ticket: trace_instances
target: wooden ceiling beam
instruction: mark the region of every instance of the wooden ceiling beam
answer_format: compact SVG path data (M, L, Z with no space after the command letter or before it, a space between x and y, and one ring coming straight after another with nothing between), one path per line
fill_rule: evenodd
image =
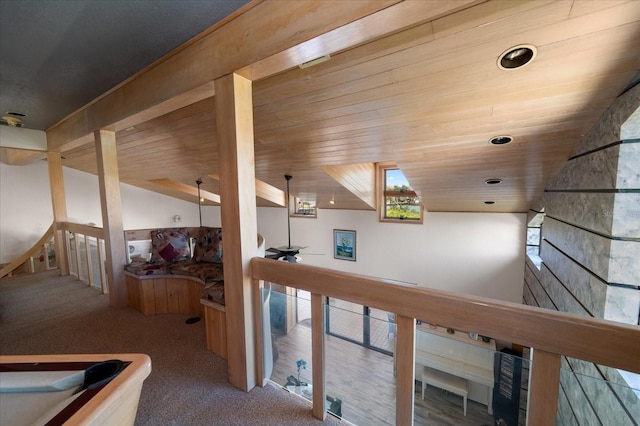
M197 200L198 195L198 191L197 187L185 184L169 179L164 178L162 179L155 179L149 180L149 182L177 191L191 195L193 195ZM205 190L200 189L200 197L215 203L220 204L220 196Z
M285 192L265 182L255 178L256 196L270 202L280 206L285 207L286 205L286 196ZM215 173L216 174L209 174L208 176L216 181L220 180L219 174Z
M0 150L0 162L8 165L19 166L25 165L35 161L44 159L46 156L46 152L34 150L17 149L13 148L1 147Z

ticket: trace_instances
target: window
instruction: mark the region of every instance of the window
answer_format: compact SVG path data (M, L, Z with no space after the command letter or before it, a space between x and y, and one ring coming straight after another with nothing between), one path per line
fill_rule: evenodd
M377 167L381 191L379 209L381 221L416 223L423 223L423 208L419 197L412 188L402 172L396 165L386 164L381 164Z
M545 216L544 208L542 208L540 212L530 211L529 217L531 218L527 224L526 254L534 263L539 269L541 268L540 247L542 239L542 227Z

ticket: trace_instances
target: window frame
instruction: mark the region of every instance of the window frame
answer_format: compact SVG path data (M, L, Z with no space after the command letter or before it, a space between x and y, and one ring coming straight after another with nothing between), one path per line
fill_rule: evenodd
M387 192L385 189L386 171L393 169L401 170L395 163L389 162L376 164L376 188L378 216L380 222L392 223L415 224L423 224L424 220L424 206L419 196L414 190L410 191L393 191ZM419 203L420 219L408 219L392 218L386 217L386 198L393 196L400 196L417 197L420 201Z

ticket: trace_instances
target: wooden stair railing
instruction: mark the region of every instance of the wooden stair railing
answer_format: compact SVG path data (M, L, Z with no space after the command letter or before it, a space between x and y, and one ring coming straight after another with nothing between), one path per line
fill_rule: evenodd
M103 265L105 256L103 255L102 248L104 244L104 228L68 222L61 222L58 228L73 236L72 238L65 234L65 244L67 245L68 259L68 269L70 273L89 285L99 288L104 294L108 293L108 288L106 280L105 269ZM95 259L93 258L91 244L89 238L95 239L97 251ZM94 259L96 264L97 270L94 270ZM79 243L82 238L83 243Z
M479 334L531 348L533 353L529 394L528 426L555 425L558 403L559 371L561 364L561 355L640 374L640 327L513 303L431 289L408 284L347 273L308 265L279 262L262 258L252 258L251 263L253 283L253 298L261 300L262 280L311 292L312 324L313 416L323 419L324 384L323 301L326 296L395 313L397 322L397 366L396 425L413 425L413 415L415 344L416 319L462 330L474 330ZM259 304L255 304L254 311L257 356L262 357L262 324ZM260 379L259 383L264 383L265 376L260 358L256 363Z
M0 278L12 274L17 269L23 266L28 261L40 253L44 246L45 259L48 259L46 244L53 237L54 231L54 224L52 224L44 234L33 246L0 270ZM51 268L47 267L47 269L55 269ZM31 270L32 274L35 271Z

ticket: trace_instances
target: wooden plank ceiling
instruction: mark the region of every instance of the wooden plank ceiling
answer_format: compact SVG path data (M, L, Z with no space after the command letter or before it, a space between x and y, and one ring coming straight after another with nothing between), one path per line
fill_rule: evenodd
M350 165L384 162L397 162L429 211L524 212L541 196L547 181L559 170L594 123L630 82L640 67L640 1L488 1L405 29L376 40L331 53L330 60L308 68L295 68L254 82L254 104L256 179L285 190L284 174L292 174L291 194L317 201L318 208L372 209L371 205L345 187L323 170L350 170ZM213 96L117 132L119 172L123 182L197 203L195 196L152 181L166 179L195 187L197 178L203 179L202 189L218 195L218 181L208 176L218 174L215 102ZM537 57L522 69L506 71L497 68L498 55L522 43L537 47ZM65 166L96 174L95 150L91 143L63 152ZM514 142L501 146L490 145L487 140L498 135L511 135ZM503 179L499 185L484 184L489 177ZM258 206L276 206L271 202L258 198ZM372 179L363 178L371 186Z

